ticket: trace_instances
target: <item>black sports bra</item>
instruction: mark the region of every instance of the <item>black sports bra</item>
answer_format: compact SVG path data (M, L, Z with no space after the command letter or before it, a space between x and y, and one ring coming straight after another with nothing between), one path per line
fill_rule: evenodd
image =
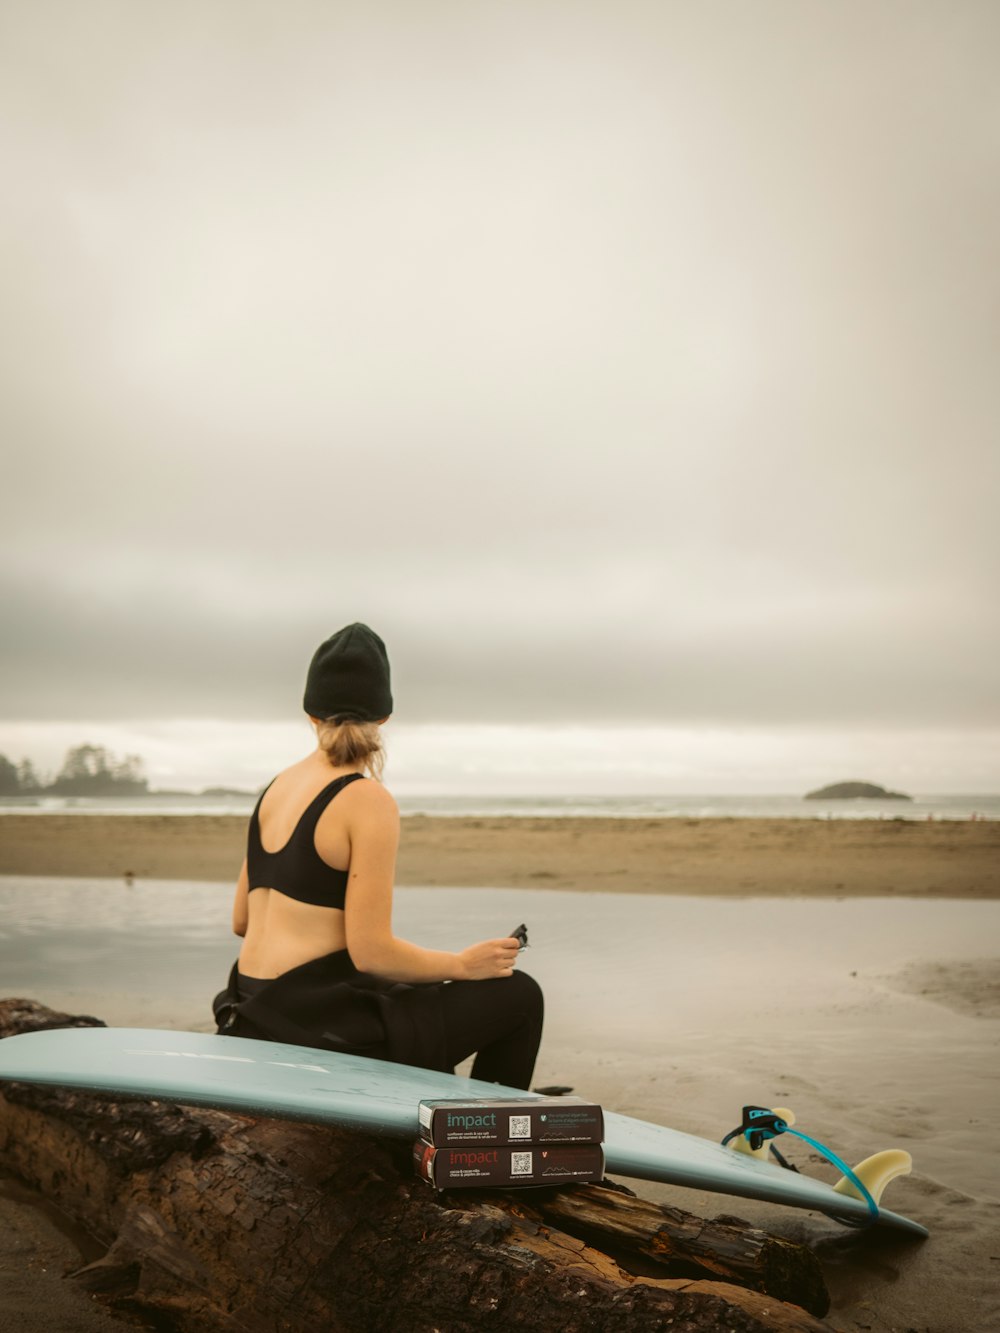
M272 781L258 799L249 824L247 854L248 888L270 887L295 900L312 905L344 909L349 871L332 868L316 852L314 839L317 822L325 807L344 787L364 776L359 773L349 773L336 779L321 790L305 809L286 844L278 852L269 852L263 848L260 837L259 812L262 800Z

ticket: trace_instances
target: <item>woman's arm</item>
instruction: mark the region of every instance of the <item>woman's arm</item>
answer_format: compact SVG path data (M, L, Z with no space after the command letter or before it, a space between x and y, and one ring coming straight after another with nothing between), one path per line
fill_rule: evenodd
M347 949L357 969L394 981L415 983L451 980L472 980L511 975L519 945L514 938L483 941L459 953L426 949L394 936L391 928L392 894L400 827L398 808L390 793L376 783L356 783L352 793L356 795L350 826L351 852L345 919Z
M241 937L245 936L248 924L248 872L246 858L244 860L236 888L233 907L232 926L234 934Z

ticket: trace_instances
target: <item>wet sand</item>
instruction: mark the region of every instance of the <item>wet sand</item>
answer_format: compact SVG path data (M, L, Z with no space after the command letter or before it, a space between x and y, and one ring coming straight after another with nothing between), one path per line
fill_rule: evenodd
M28 1188L13 1178L0 1176L0 1333L120 1333L130 1328L154 1333L153 1325L135 1315L109 1311L97 1298L67 1279L65 1275L100 1257L105 1250L36 1191Z
M823 819L550 818L410 816L404 819L397 876L400 885L541 887L590 891L745 896L885 896L973 898L1000 898L1000 821L827 820ZM129 872L137 878L236 881L245 851L246 820L240 816L9 814L0 816L0 874L117 877Z
M885 1204L928 1225L930 1240L845 1231L819 1215L695 1191L635 1182L640 1193L709 1216L730 1212L816 1248L835 1299L828 1325L839 1333L955 1333L1000 1328L1000 1157L992 1144L997 1115L997 993L1000 988L1000 903L881 897L745 897L570 893L529 887L438 892L413 887L396 895L396 932L427 946L451 948L526 919L532 944L520 961L546 992L546 1024L535 1083L567 1083L611 1109L714 1139L737 1123L743 1101L792 1107L802 1128L854 1163L880 1148L898 1146L913 1153L915 1173L892 1183ZM27 876L0 881L0 989L124 1025L210 1030L209 998L224 978L238 945L229 931L229 884L60 879ZM831 1181L838 1173L794 1141L782 1146L796 1165Z

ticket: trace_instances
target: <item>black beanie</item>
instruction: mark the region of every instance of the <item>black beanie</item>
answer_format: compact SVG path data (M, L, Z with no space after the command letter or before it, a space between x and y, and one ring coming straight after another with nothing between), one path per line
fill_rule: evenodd
M364 623L352 623L337 631L316 650L308 670L303 705L309 715L319 719L348 718L363 721L378 721L390 715L393 707L388 656L382 639Z

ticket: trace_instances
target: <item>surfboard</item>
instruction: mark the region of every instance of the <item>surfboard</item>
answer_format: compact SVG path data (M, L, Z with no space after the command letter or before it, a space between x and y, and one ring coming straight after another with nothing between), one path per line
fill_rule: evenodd
M413 1139L419 1135L418 1104L422 1099L521 1098L537 1100L537 1094L453 1075L312 1048L211 1034L126 1028L53 1029L0 1040L0 1081L21 1081L218 1108L255 1115L331 1124L367 1133ZM608 1173L820 1211L830 1216L862 1223L869 1218L869 1207L857 1193L841 1193L827 1183L693 1135L606 1111L604 1148ZM919 1223L880 1207L876 1224L923 1236L929 1234Z

